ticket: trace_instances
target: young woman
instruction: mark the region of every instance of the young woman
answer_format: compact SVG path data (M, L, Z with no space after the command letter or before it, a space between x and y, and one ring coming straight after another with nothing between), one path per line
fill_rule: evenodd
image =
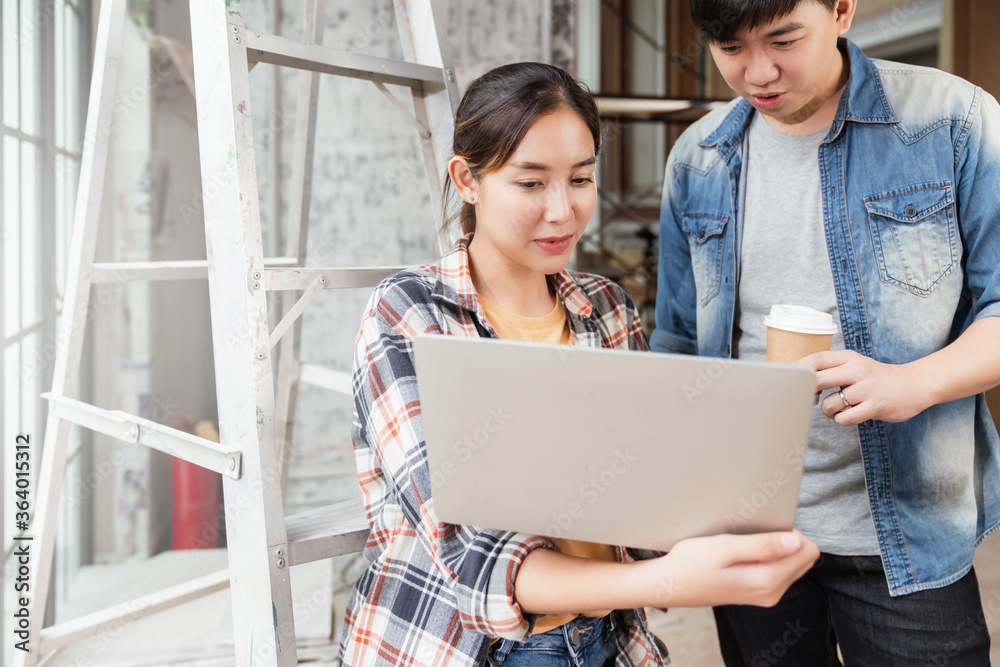
M620 288L602 277L568 272L564 268L596 205L595 164L601 141L600 121L593 98L563 70L543 64L523 63L496 68L472 83L459 107L447 183L463 200L460 218L464 237L437 263L388 277L373 293L359 333L354 369L356 411L353 431L361 487L372 530L364 554L371 564L355 586L346 615L341 649L343 664L470 665L490 664L661 665L664 661L645 623L642 607L697 606L727 603L770 605L816 560L817 548L797 533L701 538L682 541L667 555L628 553L622 548L441 523L435 515L410 341L419 333L508 338L572 345L643 350L647 346L631 300ZM504 484L504 479L483 479L484 484Z

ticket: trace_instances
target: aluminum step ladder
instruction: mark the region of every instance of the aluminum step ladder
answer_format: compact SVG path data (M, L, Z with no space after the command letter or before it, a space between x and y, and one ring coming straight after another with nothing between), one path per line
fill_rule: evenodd
M236 665L297 665L289 566L362 550L369 530L361 499L286 517L283 510L298 382L305 382L350 394L349 375L298 362L301 316L308 303L323 289L370 287L402 267L307 268L306 247L320 73L370 80L418 130L432 203L439 200L459 96L450 58L432 0L393 0L405 61L390 60L323 46L324 0L306 0L305 34L302 42L248 29L243 20L243 0L190 0L197 117L206 229L207 261L95 263L95 252L108 156L111 121L127 0L105 0L101 7L86 130L79 185L60 336L49 403L36 506L29 529L31 554L29 652L14 651L17 667L34 667L75 642L228 587L232 596ZM230 568L112 608L42 629L53 559L60 495L66 469L69 429L75 424L126 442L142 444L222 474ZM153 281L208 279L221 444L116 410L106 410L77 400L87 307L92 285L116 280ZM291 208L284 257L263 257L250 100L249 70L260 62L301 70ZM273 329L268 321L267 292L280 292L280 319ZM412 110L385 86L403 85L411 92ZM276 382L271 351L280 348ZM441 213L434 205L428 219L439 225Z

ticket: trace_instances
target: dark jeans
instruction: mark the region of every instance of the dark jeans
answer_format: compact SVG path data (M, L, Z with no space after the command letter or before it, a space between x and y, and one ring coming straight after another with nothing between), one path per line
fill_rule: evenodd
M613 667L619 652L618 642L615 636L613 614L600 618L580 617L564 625L544 633L533 635L523 642L502 639L494 643L490 648L487 662L488 666L523 667Z
M894 598L890 597L880 558L823 555L817 565L791 586L776 607L770 608L736 605L717 607L715 613L721 649L727 667L756 667L779 666L822 667L842 665L837 655L838 644L847 667L972 667L989 666L990 638L986 626L977 578L973 571L951 585Z

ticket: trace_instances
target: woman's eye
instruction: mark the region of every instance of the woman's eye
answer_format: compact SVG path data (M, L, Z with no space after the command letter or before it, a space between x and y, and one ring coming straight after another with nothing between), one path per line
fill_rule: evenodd
M523 189L530 190L535 189L542 186L542 183L538 181L531 182L519 182L517 185Z
M573 183L577 185L583 185L593 183L594 179L591 177L583 177L577 178L572 180Z

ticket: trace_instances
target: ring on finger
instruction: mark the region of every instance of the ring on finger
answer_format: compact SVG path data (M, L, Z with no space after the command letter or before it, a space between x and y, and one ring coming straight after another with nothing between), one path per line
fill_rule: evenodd
M847 399L842 389L839 392L839 396L845 406L844 409L849 409L853 407L853 406Z

